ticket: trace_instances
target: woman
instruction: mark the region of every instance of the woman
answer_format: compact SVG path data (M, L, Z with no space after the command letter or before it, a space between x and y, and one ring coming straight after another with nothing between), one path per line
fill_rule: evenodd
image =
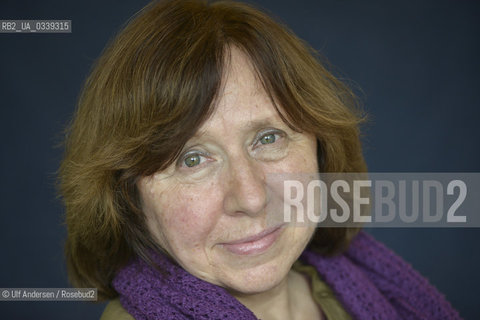
M358 128L361 117L355 110L355 100L351 92L328 72L314 57L314 52L286 29L252 7L235 2L161 1L150 5L137 15L105 50L87 81L67 137L65 157L60 170L62 193L66 204L68 233L66 255L72 281L77 286L98 288L100 299L112 299L102 319L344 319L458 319L458 315L438 292L397 256L365 234L353 228L316 228L312 223L303 226L284 223L268 224L267 213L279 197L268 180L269 175L329 172L365 172L366 168L361 152Z

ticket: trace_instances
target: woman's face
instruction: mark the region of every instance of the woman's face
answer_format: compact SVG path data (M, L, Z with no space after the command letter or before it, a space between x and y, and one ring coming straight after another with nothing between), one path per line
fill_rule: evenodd
M293 263L301 253L312 236L314 228L277 224L273 226L267 224L267 212L270 204L282 195L273 191L267 180L268 173L282 173L319 172L316 157L316 139L312 134L294 132L282 121L266 93L257 79L248 59L240 50L232 48L231 59L224 81L224 86L214 113L185 146L178 161L166 170L141 179L138 184L149 230L161 246L186 270L198 278L225 287L231 291L248 294L266 291L277 285L285 278Z

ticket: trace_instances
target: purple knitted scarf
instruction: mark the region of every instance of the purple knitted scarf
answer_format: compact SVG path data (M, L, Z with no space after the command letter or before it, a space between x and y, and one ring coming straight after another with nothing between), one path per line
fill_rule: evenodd
M436 289L432 286L408 264L383 245L364 232L360 232L355 238L346 252L339 256L326 258L307 250L301 256L302 261L315 267L322 278L332 289L343 306L353 319L386 319L390 320L401 319L461 319L459 315ZM228 293L225 289L196 278L160 254L153 259L161 268L167 272L163 275L143 261L137 259L119 271L113 282L114 287L120 295L120 301L124 308L136 319L257 319L254 314Z

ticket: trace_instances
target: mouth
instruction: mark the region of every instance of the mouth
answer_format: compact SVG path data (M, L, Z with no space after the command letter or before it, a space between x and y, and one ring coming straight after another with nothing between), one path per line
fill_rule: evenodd
M225 249L231 253L238 255L257 255L261 254L269 249L275 242L283 231L284 224L278 226L267 229L257 234L234 241L221 244Z

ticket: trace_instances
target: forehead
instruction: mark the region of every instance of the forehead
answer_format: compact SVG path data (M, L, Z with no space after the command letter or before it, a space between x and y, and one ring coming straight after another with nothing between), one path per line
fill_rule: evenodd
M229 58L227 61L220 92L215 103L214 111L212 115L200 128L196 135L202 135L221 130L230 130L237 127L242 127L247 128L265 125L269 123L282 122L280 117L276 109L258 77L252 63L249 59L240 49L233 47L230 51Z

